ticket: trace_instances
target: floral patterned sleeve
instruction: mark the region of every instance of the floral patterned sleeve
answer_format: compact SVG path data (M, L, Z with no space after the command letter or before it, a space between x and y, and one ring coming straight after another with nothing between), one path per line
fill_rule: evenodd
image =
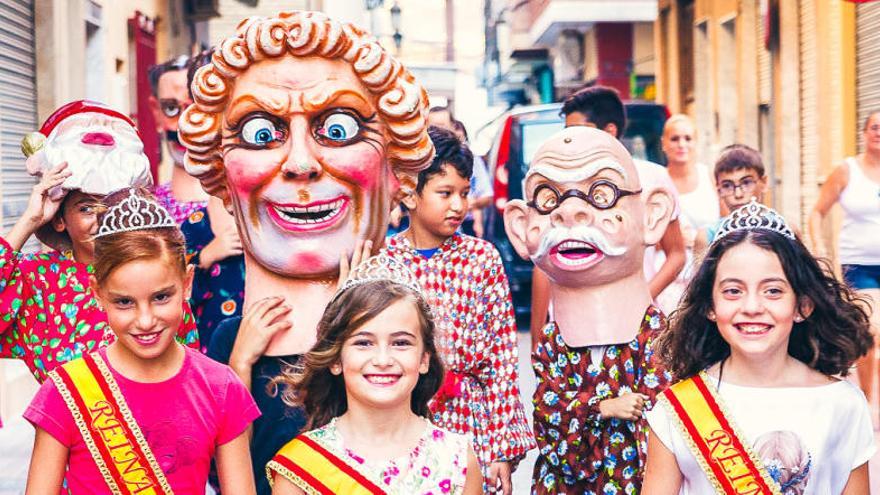
M672 382L671 375L655 355L654 343L661 333L667 330L667 320L659 314L647 315L649 330L643 333L644 339L641 351L641 364L636 367L636 373L635 390L649 396L649 410L656 402L656 396L668 387Z
M21 335L17 327L20 310L25 299L24 294L27 286L24 282L19 266L19 262L22 256L19 252L13 250L6 240L0 237L0 358L13 358L20 357L24 351L21 341Z
M518 378L518 353L516 325L508 283L499 254L493 247L489 246L488 268L484 286L487 296L484 307L479 309L478 314L486 315L484 321L489 327L486 333L491 342L488 348L488 368L485 380L487 392L488 410L491 415L490 438L493 460L503 460L515 462L524 457L527 451L535 447L535 440L531 429L527 421L521 399Z

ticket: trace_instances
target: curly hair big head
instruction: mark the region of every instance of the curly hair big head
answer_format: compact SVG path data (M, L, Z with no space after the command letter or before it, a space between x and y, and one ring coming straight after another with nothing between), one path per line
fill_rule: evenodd
M429 368L427 373L421 374L411 395L411 409L415 414L428 417L428 403L441 386L444 376L444 367L434 343L435 324L429 307L423 298L411 289L389 280L377 280L349 288L340 293L327 307L318 325L317 344L294 366L290 367L270 383L270 393L283 386L282 397L284 402L293 407L303 406L308 419L305 430L319 428L347 411L347 402L344 378L331 372L331 368L340 362L344 343L357 330L398 301L406 300L415 305L419 318L419 328L424 351L429 357Z
M387 140L387 159L403 189L410 190L415 186L415 175L430 163L433 155L433 148L427 134L428 97L424 89L401 63L388 54L376 40L354 25L333 20L320 12L294 11L284 12L273 18L254 17L246 19L238 26L237 34L219 43L210 63L197 70L191 86L194 102L181 116L179 127L181 143L188 149L185 161L186 170L200 180L205 190L229 204L229 198L226 186L221 139L225 111L233 91L236 78L261 60L280 57L320 57L330 59L341 59L350 64L355 74L376 100L379 118L384 124Z
M800 240L789 238L777 232L765 229L738 229L715 241L711 246L697 272L689 283L678 309L670 316L670 329L659 338L656 349L669 370L678 379L688 378L730 355L730 346L722 337L717 326L708 316L714 307L713 297L716 274L719 262L726 252L735 246L747 242L775 254L779 260L789 284L801 305L808 303L813 306L813 311L807 318L793 326L788 345L788 354L825 375L847 375L851 365L868 351L873 344L866 302L834 277L830 268L813 257Z

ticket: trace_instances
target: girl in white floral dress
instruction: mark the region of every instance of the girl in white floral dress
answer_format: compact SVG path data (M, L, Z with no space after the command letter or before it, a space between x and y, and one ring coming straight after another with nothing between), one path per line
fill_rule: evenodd
M266 467L274 494L479 494L483 483L480 469L467 437L438 428L428 421L428 403L443 381L443 368L434 345L434 324L430 311L421 294L418 283L406 268L387 257L377 256L357 266L327 308L318 327L318 343L300 360L301 365L276 379L275 384L284 387L283 399L293 407L303 407L308 417L307 431L284 446Z

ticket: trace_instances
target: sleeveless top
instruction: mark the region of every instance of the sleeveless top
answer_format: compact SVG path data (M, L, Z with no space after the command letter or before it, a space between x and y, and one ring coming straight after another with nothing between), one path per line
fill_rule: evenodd
M844 212L843 221L839 237L839 256L841 264L880 265L880 246L877 242L880 237L880 185L867 177L855 158L851 157L844 162L848 165L849 177L847 185L841 193L839 198L839 202Z
M707 167L701 164L695 164L698 171L698 181L697 186L694 190L687 193L679 193L679 200L682 215L692 228L699 229L707 227L715 223L720 218L720 209L718 196Z

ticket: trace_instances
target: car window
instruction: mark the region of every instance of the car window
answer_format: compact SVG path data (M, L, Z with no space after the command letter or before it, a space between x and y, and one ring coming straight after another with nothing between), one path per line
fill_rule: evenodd
M524 171L528 169L530 163L539 147L550 137L564 127L563 121L561 120L546 122L523 122L522 166Z

